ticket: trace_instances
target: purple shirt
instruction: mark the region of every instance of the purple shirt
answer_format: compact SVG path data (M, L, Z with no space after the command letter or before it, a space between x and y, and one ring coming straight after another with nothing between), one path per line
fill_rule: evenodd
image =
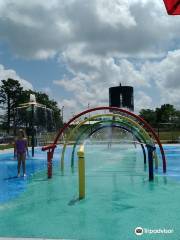
M27 141L24 139L20 140L20 139L16 141L16 149L17 153L23 154L21 153L26 153L26 151Z

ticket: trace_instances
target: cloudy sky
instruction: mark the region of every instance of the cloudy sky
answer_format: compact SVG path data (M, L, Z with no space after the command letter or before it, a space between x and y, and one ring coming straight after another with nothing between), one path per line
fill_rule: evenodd
M46 92L59 103L60 107L64 106L66 118L79 111L87 108L88 103L91 107L101 105L108 105L108 88L120 83L134 86L135 94L135 108L137 113L140 108L154 108L164 103L171 103L180 109L180 16L168 16L162 0L53 0L49 1L39 0L0 0L0 80L10 77L19 80L24 87Z

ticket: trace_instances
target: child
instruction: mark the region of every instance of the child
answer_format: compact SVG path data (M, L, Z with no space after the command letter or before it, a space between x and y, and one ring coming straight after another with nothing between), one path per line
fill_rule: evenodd
M25 178L26 174L26 167L25 163L26 159L26 150L28 155L28 150L27 139L25 138L25 134L23 130L19 130L18 135L18 137L16 141L15 140L14 152L14 156L17 156L18 164L18 177L20 176L20 172L21 164L22 163L23 171L23 175Z

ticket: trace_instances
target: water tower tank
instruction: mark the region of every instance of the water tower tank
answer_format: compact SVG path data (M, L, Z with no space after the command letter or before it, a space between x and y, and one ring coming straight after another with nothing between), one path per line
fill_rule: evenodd
M121 83L120 86L114 87L109 88L109 106L124 108L128 109L132 111L134 111L134 100L133 91L133 87L129 86L121 86Z

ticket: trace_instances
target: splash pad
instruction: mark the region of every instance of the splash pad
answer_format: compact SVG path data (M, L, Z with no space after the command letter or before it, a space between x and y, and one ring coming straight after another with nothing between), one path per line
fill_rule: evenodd
M112 141L112 128L116 127L124 130L131 133L133 137L137 139L137 142L133 141L135 143L141 145L143 151L144 161L145 166L147 157L148 159L149 181L153 181L154 177L154 161L156 170L158 167L158 159L155 144L158 144L161 154L163 168L163 172L166 173L166 161L164 151L161 143L158 137L152 127L143 119L137 115L127 110L115 107L98 107L96 108L89 109L78 114L68 121L56 136L53 144L46 146L42 148L43 151L47 151L48 178L52 178L52 163L54 151L58 142L63 141L63 147L60 160L61 172L64 173L64 157L67 145L72 144L73 145L71 159L71 168L74 169L74 156L76 145L81 144L80 149L78 152L78 162L79 184L79 199L83 199L85 196L85 157L84 144L86 139L90 137L96 132L103 128L110 128L110 141L107 145L111 145ZM93 117L89 115L93 113ZM102 113L103 110L106 113ZM92 120L94 122L92 125Z

